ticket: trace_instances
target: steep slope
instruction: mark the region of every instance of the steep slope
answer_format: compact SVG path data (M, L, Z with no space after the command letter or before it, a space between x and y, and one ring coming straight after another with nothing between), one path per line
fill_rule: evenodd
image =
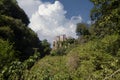
M97 39L84 44L80 45L77 47L71 50L67 55L63 56L48 56L40 60L32 67L30 71L26 72L25 78L28 79L35 80L101 80L109 78L107 79L111 80L119 80L120 78L120 72L119 68L120 66L119 62L120 62L119 58L120 52L120 47L117 47L118 46L114 44L118 44L120 42L119 35L110 35L112 36L107 36L101 40L97 40ZM113 51L117 54L113 56L112 54ZM116 48L114 49L115 46Z
M9 16L15 18L15 19L19 19L26 25L30 24L29 23L29 20L27 16L23 10L19 7L16 1L17 0L0 0L0 14L3 15Z
M38 38L36 34L29 28L24 25L20 20L16 19L15 19L11 17L0 15L0 24L1 22L0 27L0 38L5 39L3 40L8 40L13 43L14 43L14 46L16 50L20 52L18 56L21 58L19 59L23 59L23 60L27 58L34 53L33 48L37 48L41 47L41 43Z

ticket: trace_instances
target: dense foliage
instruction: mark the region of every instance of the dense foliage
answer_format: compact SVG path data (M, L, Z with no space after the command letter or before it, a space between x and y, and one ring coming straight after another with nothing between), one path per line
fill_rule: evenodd
M94 7L91 12L91 18L93 22L93 24L89 27L85 24L84 23L80 23L78 24L76 29L76 33L79 38L75 40L76 39L71 38L66 40L67 41L60 42L62 43L62 47L58 48L57 50L53 50L49 56L51 50L50 45L47 41L47 40L40 41L37 36L31 29L26 26L29 22L29 21L26 15L22 9L20 9L15 0L1 0L0 3L0 80L119 80L120 78L120 19L120 1L118 0L90 0L94 5Z
M91 0L94 4L95 5L91 12L91 19L95 22L92 27L92 30L91 30L93 34L99 37L104 37L106 35L110 35L114 33L116 33L120 34L120 7L119 3L120 5L120 0Z
M13 48L13 45L8 42L9 41L5 41L1 39L0 40L0 70L2 70L3 66L4 66L8 65L11 61L15 60L15 56L16 56L15 52ZM6 53L7 53L7 54L6 55Z
M82 23L78 23L77 26L76 31L76 35L80 37L81 36L89 35L90 34L88 29L89 29L87 25L88 24Z
M16 1L17 0L0 0L0 80L18 80L23 79L23 77L24 71L30 69L38 59L39 59L50 53L51 47L50 49L50 44L46 41L44 42L40 41L35 32L34 32L29 28L27 26L29 22L29 20L27 16L23 10L19 7Z
M120 61L118 56L116 56L120 54L120 47L118 51L117 47L115 50L114 47L115 42L116 43L118 44L119 38L120 36L118 35L110 35L112 36L107 36L104 38L100 40L101 39L96 39L80 45L78 45L78 47L72 49L67 55L61 56L46 56L46 57L42 59L34 65L30 71L26 72L26 78L24 79L29 79L33 80L37 79L38 80L119 80L120 78ZM115 56L111 55L114 48L115 53L116 54Z
M20 52L19 57L19 58L23 60L27 58L34 53L33 47L34 48L39 48L39 52L40 51L41 43L37 37L37 35L30 29L23 24L20 20L12 18L12 17L5 16L1 15L0 18L0 24L1 22L0 27L0 32L1 30L0 35L0 36L2 39L12 41L10 42L14 43L14 46L16 50Z
M0 0L0 14L3 15L10 16L16 19L20 19L24 24L28 25L29 21L28 17L27 16L23 10L18 6L16 0Z
M30 71L26 72L26 74L27 74L25 79L29 79L48 80L119 80L120 78L120 33L119 34L120 28L119 20L120 16L120 1L118 0L91 0L92 3L93 1L94 7L91 12L91 19L93 20L93 24L89 27L88 27L84 24L79 23L77 26L76 32L79 37L76 41L80 41L75 43L74 45L78 45L71 48L68 48L68 51L66 55L60 56L48 56L44 58L35 64ZM59 54L63 54L64 50L64 47L60 48L62 49L58 49L58 52L54 52L54 54L59 52Z

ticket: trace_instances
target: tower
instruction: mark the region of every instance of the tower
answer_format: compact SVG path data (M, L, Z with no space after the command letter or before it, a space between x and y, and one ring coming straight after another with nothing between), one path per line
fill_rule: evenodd
M54 50L58 48L62 47L62 43L64 40L65 42L67 38L65 34L59 36L58 37L57 35L54 41L53 42L53 48Z

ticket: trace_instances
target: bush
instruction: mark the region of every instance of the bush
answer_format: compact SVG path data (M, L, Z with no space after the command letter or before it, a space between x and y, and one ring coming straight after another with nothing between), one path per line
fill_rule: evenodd
M15 56L18 54L15 54L15 52L13 48L13 46L10 42L9 44L9 41L5 41L1 39L0 40L0 71L4 68L2 67L9 65L9 63L15 60Z
M67 48L62 47L55 50L52 50L51 53L52 57L53 56L61 55L60 56L67 54L65 53L66 49Z
M22 63L22 62L17 61L13 61L9 66L5 67L4 68L2 71L2 75L4 80L16 80L23 79L23 77L24 69L25 69Z

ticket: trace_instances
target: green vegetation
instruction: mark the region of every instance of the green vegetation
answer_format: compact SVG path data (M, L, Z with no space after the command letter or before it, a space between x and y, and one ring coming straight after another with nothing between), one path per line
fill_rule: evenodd
M0 0L0 14L3 15L9 16L15 18L16 19L20 19L24 24L28 25L29 21L28 17L27 16L23 10L18 6L16 0Z
M116 34L120 34L120 4L119 6L120 2L119 0L89 0L93 2L95 6L94 7L91 12L91 19L96 22L92 25L92 30L91 30L93 34L94 35L99 37L100 38L104 37L104 35L110 35L114 33Z
M107 80L119 80L120 73L120 61L118 56L116 56L120 54L120 51L116 48L114 48L114 44L116 43L119 44L116 42L120 41L119 38L120 36L118 35L111 35L106 37L102 39L96 39L80 45L78 45L78 47L72 49L67 55L61 56L47 56L42 59L35 64L31 69L30 71L26 73L26 79L27 79L36 80L34 79L41 80L102 80L106 78L110 78ZM117 55L112 54L114 55L111 54L113 50L116 54ZM119 70L116 74L115 72L118 70ZM115 74L113 74L114 72Z
M87 26L85 23L78 23L77 26L76 30L77 36L80 36L78 37L88 35L90 34Z
M1 66L0 64L0 70L2 70L3 66L5 66L9 64L9 63L15 59L15 54L16 56L14 49L13 50L13 45L8 42L9 41L3 41L1 38L0 40L0 62ZM7 53L7 54L6 55L6 53Z
M41 58L50 53L50 46L48 42L46 41L40 41L38 38L36 33L34 32L29 28L27 26L29 22L29 20L27 16L23 10L19 7L16 1L17 0L0 0L0 65L0 80L15 80L24 79L23 76L25 70L29 70L34 64L37 60ZM37 50L34 50L35 49Z
M91 12L91 19L92 19L94 23L89 27L87 27L87 25L83 23L78 23L76 31L77 36L79 36L79 38L75 40L71 38L63 42L62 41L63 46L55 51L51 52L51 55L50 52L51 50L50 45L47 41L47 40L40 41L37 36L31 29L26 26L29 22L29 21L26 15L23 10L20 9L15 0L1 0L0 3L0 80L119 80L120 78L120 19L120 1L118 0L91 0L92 3L93 1L94 7ZM13 13L16 11L21 14L18 15Z

